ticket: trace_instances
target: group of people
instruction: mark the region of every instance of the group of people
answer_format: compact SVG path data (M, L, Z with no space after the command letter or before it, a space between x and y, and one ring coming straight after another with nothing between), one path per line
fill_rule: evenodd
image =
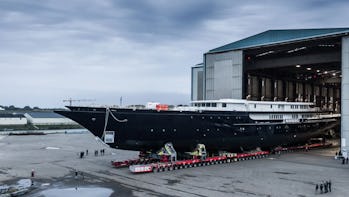
M103 155L105 154L105 149L101 149L99 150L95 150L94 153L95 156L98 156L98 154ZM86 151L82 151L79 153L79 157L82 158L86 155L87 157L88 153L88 148Z
M316 195L319 191L320 193L321 194L331 192L332 188L332 184L330 179L329 181L323 181L319 184L316 184L315 189L315 193Z
M95 156L98 156L98 152L100 152L100 155L104 155L105 153L105 149L101 149L100 151L96 150L95 150L94 154L95 152Z

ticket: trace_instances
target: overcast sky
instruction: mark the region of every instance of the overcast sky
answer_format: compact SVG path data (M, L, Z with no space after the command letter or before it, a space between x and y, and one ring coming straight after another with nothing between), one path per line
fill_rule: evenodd
M148 101L157 101L170 104L187 104L190 99L190 76L191 66L202 62L203 53L209 50L270 29L315 28L349 27L349 1L333 0L296 0L288 1L277 0L273 1L193 0L177 1L165 0L36 0L0 0L0 105L52 107L61 107L65 105L62 100L67 98L80 99L96 99L95 104L119 104L119 99L122 95L124 104L144 104Z

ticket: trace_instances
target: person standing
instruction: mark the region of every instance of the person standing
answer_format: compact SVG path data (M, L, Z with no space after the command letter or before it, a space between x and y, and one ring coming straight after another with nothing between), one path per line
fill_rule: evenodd
M320 192L322 195L323 191L323 184L321 182L320 187Z
M315 190L315 194L317 194L319 187L318 183L317 185L316 183Z
M78 176L78 172L75 168L75 178L76 180Z
M329 188L329 192L331 192L331 180L329 180L328 184Z

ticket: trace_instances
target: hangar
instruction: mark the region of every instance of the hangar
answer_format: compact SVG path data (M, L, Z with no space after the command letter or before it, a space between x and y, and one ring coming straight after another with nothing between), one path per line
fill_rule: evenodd
M192 67L192 100L209 100L226 98L274 101L290 101L313 102L318 108L335 112L341 112L341 148L344 154L349 150L349 124L343 124L349 120L349 28L322 28L320 29L301 29L269 30L211 50L203 55L203 64Z

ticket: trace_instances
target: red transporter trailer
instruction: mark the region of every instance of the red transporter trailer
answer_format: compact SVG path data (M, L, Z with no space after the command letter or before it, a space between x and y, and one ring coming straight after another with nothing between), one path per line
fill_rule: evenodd
M129 167L129 170L133 173L145 173L154 172L169 171L186 168L202 166L233 162L253 159L257 159L266 157L270 155L270 151L259 151L244 153L222 153L218 156L206 157L206 152L204 148L204 145L200 144L199 148L200 148L199 154L192 154L197 152L195 151L189 154L193 156L193 159L179 160L171 160L176 155L175 151L171 145L172 150L171 154L164 152L167 154L161 154L159 158L154 159L154 158L128 160L122 161L112 161L112 164L116 167ZM272 151L276 153L296 151L307 150L318 148L328 147L333 144L316 143L307 145L283 148L285 147L277 147Z

